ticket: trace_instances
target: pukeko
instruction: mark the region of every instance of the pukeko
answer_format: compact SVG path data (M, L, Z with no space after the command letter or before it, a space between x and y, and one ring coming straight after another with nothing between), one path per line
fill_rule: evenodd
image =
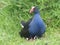
M30 13L34 13L34 16L26 22L22 21L21 24L25 27L23 28L22 29L19 34L22 36L20 37L32 38L36 37L34 36L41 37L43 35L46 29L46 28L45 24L40 15L39 10L38 8L33 6L30 11Z

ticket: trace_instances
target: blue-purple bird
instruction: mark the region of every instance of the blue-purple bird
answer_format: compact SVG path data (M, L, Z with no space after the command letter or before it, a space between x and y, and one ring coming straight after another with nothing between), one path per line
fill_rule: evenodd
M39 9L38 8L33 6L30 11L30 13L34 13L34 15L29 21L25 22L23 21L21 22L24 27L21 31L20 33L22 37L23 36L29 38L34 38L36 36L37 37L41 37L45 32L46 28L45 24L40 15Z

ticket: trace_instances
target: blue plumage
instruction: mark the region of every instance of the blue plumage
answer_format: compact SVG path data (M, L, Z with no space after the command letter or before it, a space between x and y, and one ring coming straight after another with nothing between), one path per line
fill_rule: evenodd
M35 13L33 18L30 24L29 25L29 32L31 36L36 36L34 35L39 36L40 36L45 32L45 28L46 28L44 23L42 19L39 14L40 13Z
M46 28L45 24L41 17L39 13L39 11L37 7L35 7L34 10L34 15L30 22L29 21L28 25L24 26L27 27L28 26L27 30L29 31L29 37L33 37L36 36L38 37L43 36L41 35L45 32ZM27 24L27 23L26 22L26 24ZM25 31L25 30L24 29L24 31ZM23 34L23 33L22 32L22 34Z

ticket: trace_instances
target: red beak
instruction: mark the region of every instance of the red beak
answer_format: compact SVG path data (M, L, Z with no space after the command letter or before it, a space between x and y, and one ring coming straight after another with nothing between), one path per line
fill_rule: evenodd
M30 14L34 12L35 7L32 7L30 10Z

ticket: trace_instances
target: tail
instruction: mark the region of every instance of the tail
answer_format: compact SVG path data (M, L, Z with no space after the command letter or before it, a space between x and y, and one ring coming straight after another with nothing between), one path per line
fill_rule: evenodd
M21 21L21 26L23 29L26 24L26 22L25 21Z

